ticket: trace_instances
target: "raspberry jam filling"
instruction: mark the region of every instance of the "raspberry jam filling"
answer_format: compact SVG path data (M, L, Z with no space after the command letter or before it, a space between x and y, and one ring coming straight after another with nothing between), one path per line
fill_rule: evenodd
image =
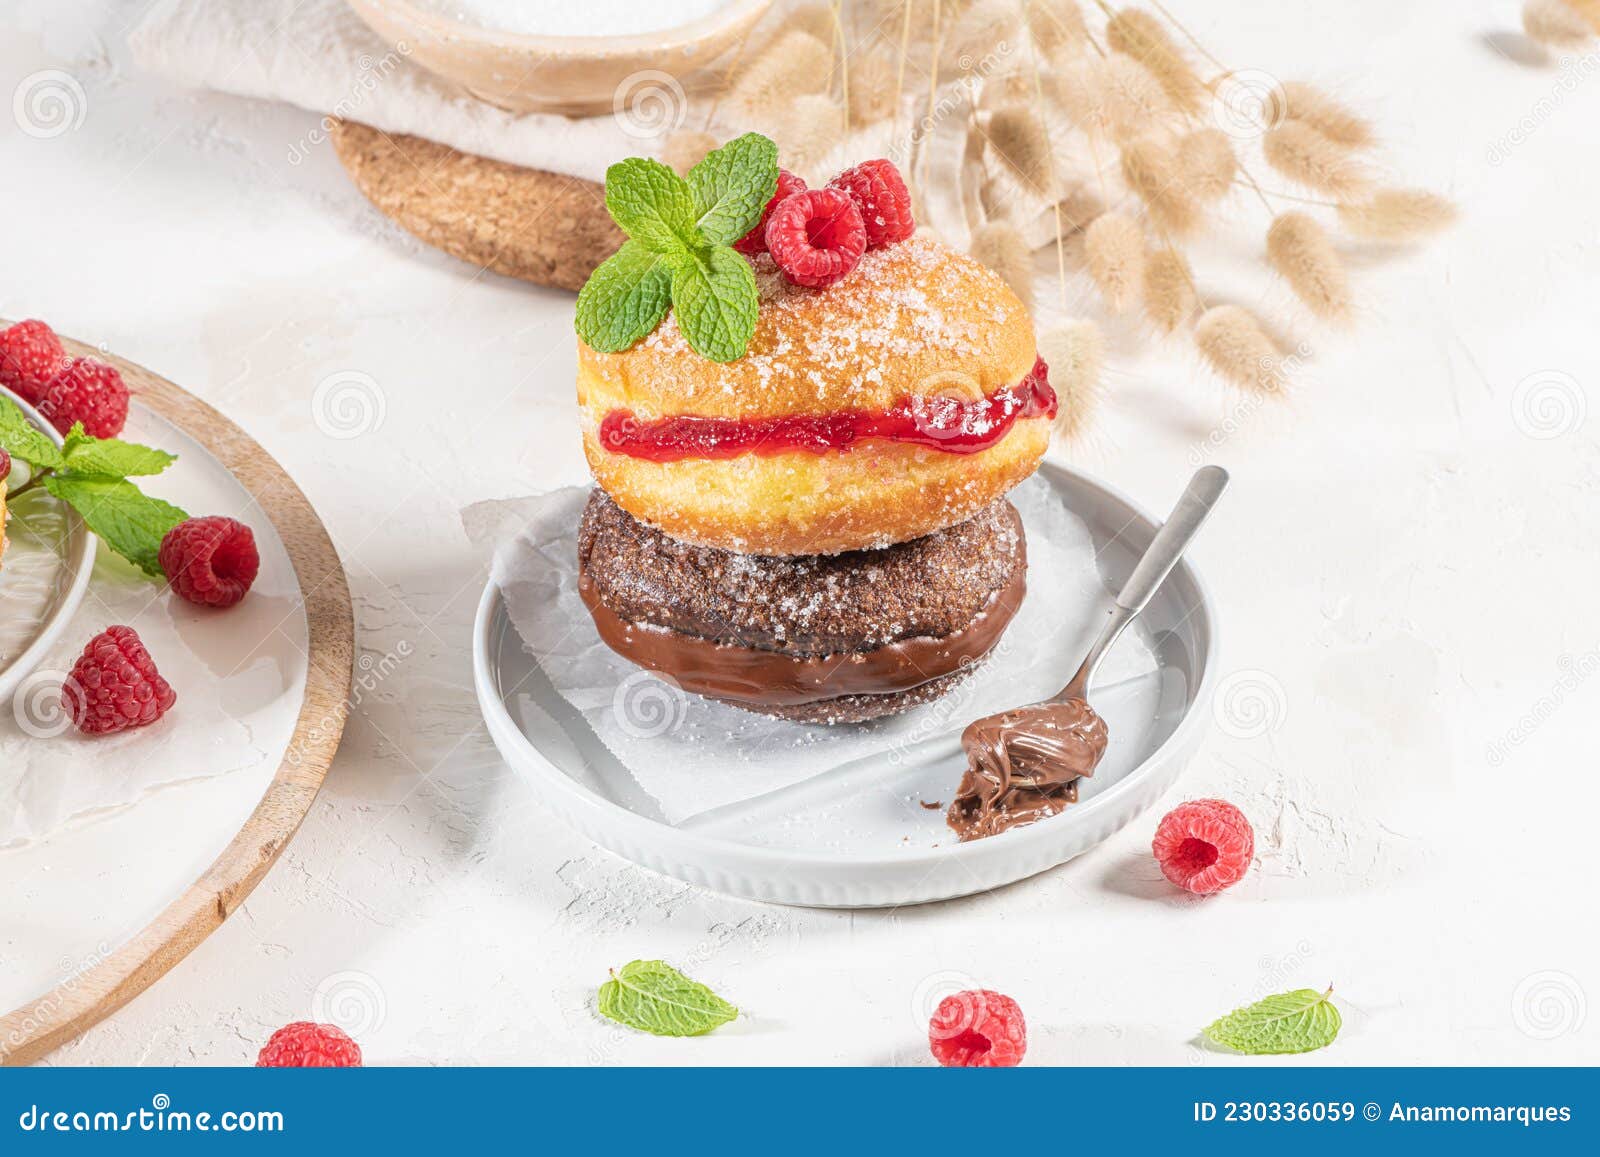
M690 459L727 459L747 454L770 455L799 450L821 453L848 449L860 440L875 439L919 445L949 453L970 454L990 448L1003 439L1018 419L1056 416L1057 397L1048 380L1048 366L1040 358L1021 382L973 400L943 395L905 398L884 411L838 411L826 414L735 419L680 415L642 421L626 408L609 411L600 426L600 443L611 452L660 462Z

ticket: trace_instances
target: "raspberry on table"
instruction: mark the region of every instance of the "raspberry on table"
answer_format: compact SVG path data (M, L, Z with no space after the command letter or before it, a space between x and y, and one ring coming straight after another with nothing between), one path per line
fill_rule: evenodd
M839 281L856 267L866 247L866 234L860 213L847 194L837 189L804 190L786 198L773 209L766 228L767 247L778 266L792 283L820 289Z
M827 187L843 190L857 206L864 224L868 246L876 248L908 239L915 231L910 193L896 167L885 158L866 161L843 171L828 182Z
M232 607L244 598L259 573L260 559L253 533L248 526L228 517L209 516L189 519L176 526L165 535L158 551L158 561L174 592L187 601L199 605L221 608Z
M38 411L65 435L75 423L82 422L86 433L98 438L116 437L125 426L129 405L129 392L119 372L114 367L90 358L76 358L49 381L37 403Z
M70 361L59 339L47 324L34 318L14 324L0 332L0 384L8 387L30 404L38 403L47 384Z
M944 997L929 1022L929 1047L940 1064L947 1067L1011 1067L1021 1062L1026 1050L1026 1025L1021 1009L1011 997L989 990L968 990Z
M87 644L62 687L62 700L67 713L81 732L92 735L114 733L155 723L175 704L176 694L159 672L137 633L130 627L119 625L108 628Z
M1244 814L1230 802L1214 799L1187 801L1169 812L1159 824L1153 840L1152 850L1166 878L1179 888L1200 895L1211 894L1231 886L1244 877L1253 859L1254 843L1253 829Z
M767 251L765 229L773 209L783 200L792 194L807 190L807 185L803 178L780 168L775 192L764 208L760 220L747 234L734 243L735 250L748 257L753 257Z
M288 1024L274 1032L257 1056L256 1067L363 1067L361 1048L343 1030L333 1025L301 1021Z

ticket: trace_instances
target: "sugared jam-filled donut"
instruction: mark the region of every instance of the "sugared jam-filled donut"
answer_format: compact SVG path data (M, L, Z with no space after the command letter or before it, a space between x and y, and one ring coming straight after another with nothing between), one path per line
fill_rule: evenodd
M585 451L596 481L630 514L680 540L744 553L781 556L837 553L907 541L959 523L989 505L1034 471L1046 448L1056 404L1026 310L1001 280L975 261L921 236L867 252L853 272L828 289L814 290L789 284L765 255L755 258L761 309L747 353L728 363L715 363L691 351L671 313L649 336L624 353L600 353L580 343L578 381Z
M806 722L852 722L875 718L932 700L958 683L993 647L1023 599L1027 552L1020 520L1008 501L998 500L960 524L886 549L797 558L753 556L683 543L640 523L597 488L586 507L579 533L580 591L604 642L631 661L671 677L684 689L763 713Z

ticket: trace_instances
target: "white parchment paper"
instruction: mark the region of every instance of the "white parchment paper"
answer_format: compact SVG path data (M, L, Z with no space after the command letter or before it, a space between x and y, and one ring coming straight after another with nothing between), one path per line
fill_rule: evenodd
M602 643L577 592L576 530L589 488L568 488L529 498L476 504L462 513L469 536L492 557L492 576L503 592L513 625L560 695L581 712L607 747L622 761L671 822L794 784L842 764L873 755L896 759L923 742L956 735L974 717L1052 695L1071 676L1110 605L1087 528L1045 482L1035 477L1010 495L1024 521L1029 553L1028 592L1023 606L988 661L948 697L897 716L863 725L801 725L764 717L680 691L617 655ZM1148 639L1135 624L1102 667L1097 681L1112 683L1153 672L1157 664Z

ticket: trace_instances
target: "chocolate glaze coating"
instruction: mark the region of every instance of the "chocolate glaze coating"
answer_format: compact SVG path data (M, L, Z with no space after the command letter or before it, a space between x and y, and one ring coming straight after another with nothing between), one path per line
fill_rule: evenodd
M780 559L743 555L681 543L635 520L597 489L585 510L579 534L580 575L585 596L609 644L635 661L680 675L685 686L753 710L803 722L851 722L879 717L936 699L960 681L1003 629L1020 601L1027 556L1019 518L1007 502L997 502L967 522L927 537L874 551ZM836 672L848 691L805 701L804 693L753 701L745 684L735 693L720 676L731 664L705 655L706 643L769 657L757 666L857 655L861 659L812 669ZM897 668L884 693L866 693L877 680L860 677L874 668ZM907 668L897 657L906 647L920 658L911 676L927 677L908 687ZM670 642L674 634L700 646L692 661ZM694 669L706 672L704 687L692 686ZM695 668L673 668L680 656Z

